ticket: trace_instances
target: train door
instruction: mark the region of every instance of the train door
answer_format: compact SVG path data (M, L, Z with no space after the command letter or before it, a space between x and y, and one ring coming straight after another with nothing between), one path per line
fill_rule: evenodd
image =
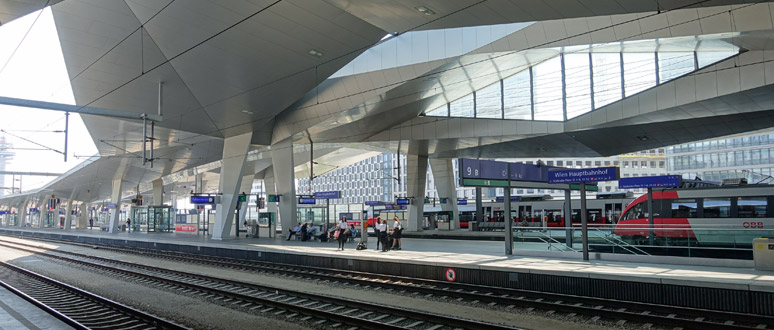
M519 208L519 220L522 221L532 222L532 206L530 205L520 205Z
M606 203L604 211L605 221L608 224L616 224L620 218L623 206L622 203Z
M483 208L482 206L482 211L483 215L482 220L485 222L491 222L494 216L492 212L492 207L490 206L484 206Z

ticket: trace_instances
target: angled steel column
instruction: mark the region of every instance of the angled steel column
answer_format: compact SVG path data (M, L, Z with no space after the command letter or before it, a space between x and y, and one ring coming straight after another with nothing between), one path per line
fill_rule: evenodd
M74 188L70 196L67 201L66 204L66 212L63 227L64 230L70 230L72 223L72 217L71 215L73 207L73 199L76 195L76 191Z
M276 194L280 196L278 211L279 221L281 225L283 232L287 232L287 229L292 227L297 221L297 200L295 187L294 164L294 160L292 138L288 138L276 143L271 146L271 156L272 156L274 180L276 187Z
M446 204L440 204L442 211L450 211L452 214L452 224L453 228L460 228L460 224L458 206L456 202L457 197L453 167L453 159L430 159L429 161L439 198L447 198L448 200ZM469 228L473 228L470 224Z
M109 209L109 213L110 217L108 227L108 233L117 233L121 203L121 196L123 180L122 178L117 178L113 180L112 184L111 199L110 198L111 204L115 204L115 207Z
M240 195L243 193L250 195L252 186L256 174L250 174L243 177L241 181L240 188L238 192ZM239 212L239 217L237 220L238 229L242 230L246 230L247 229L243 224L246 218L246 214L248 213L249 204L249 197L247 202L242 203Z
M153 201L153 205L158 206L164 205L163 197L164 193L163 184L163 180L161 179L157 179L152 181Z
M19 211L17 211L17 222L16 226L19 227L24 227L26 220L28 212L28 206L31 201L31 197L30 197L20 204Z
M274 175L273 168L271 168L266 171L264 178L264 185L266 202L266 206L267 212L273 212L276 216L278 211L277 203L268 203L268 195L276 195L276 191Z
M48 201L50 197L50 195L43 195L40 199L37 206L38 212L39 217L38 228L43 228L43 224L48 213ZM42 212L45 210L47 212Z
M408 218L406 230L411 231L422 231L421 222L423 218L425 189L427 176L428 157L426 156L427 146L427 141L409 141L409 151L406 157L406 196L415 198L412 204L408 206Z
M78 214L76 225L76 229L86 229L88 225L88 218L89 214L88 203L84 201L85 202L81 202L78 208L79 213Z
M239 190L245 166L247 155L252 137L252 131L241 135L225 138L222 156L222 164L219 183L219 193L221 193L221 200L216 209L216 216L214 226L210 229L212 233L212 239L220 240L231 232L231 225L233 221Z

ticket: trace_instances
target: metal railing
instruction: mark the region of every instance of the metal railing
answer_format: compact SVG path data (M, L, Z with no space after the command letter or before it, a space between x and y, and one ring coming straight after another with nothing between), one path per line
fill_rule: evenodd
M657 224L652 228L647 225L591 225L588 229L588 241L591 252L642 255L658 255L734 259L752 259L752 239L760 237L774 237L774 229L768 229L768 224L774 220L769 218L750 218L749 220L736 223L697 225L681 224ZM570 251L581 251L581 228L574 226L572 228L529 226L527 227L514 227L514 249L535 248L535 244L545 244L547 250ZM572 241L571 245L567 243L568 235Z

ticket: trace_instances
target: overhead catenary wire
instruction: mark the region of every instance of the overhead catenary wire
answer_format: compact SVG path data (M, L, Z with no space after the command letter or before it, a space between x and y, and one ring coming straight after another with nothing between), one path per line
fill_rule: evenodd
M47 0L43 7L39 10L37 15L29 27L20 41L16 46L6 61L0 69L0 76L2 74L15 55L18 50L22 44L26 39L30 32L36 24L44 9L49 6L51 0Z

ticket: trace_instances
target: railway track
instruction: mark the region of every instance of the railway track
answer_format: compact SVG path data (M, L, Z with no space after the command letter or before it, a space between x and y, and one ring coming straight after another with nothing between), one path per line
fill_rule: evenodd
M5 262L0 262L0 278L3 278L0 285L76 329L166 329L173 330L186 328L157 317L110 300L22 268Z
M174 252L161 252L150 250L99 245L99 248L124 253L129 253L175 261L253 272L258 272L293 277L351 284L366 288L378 287L400 293L405 293L468 302L475 302L506 307L534 308L552 313L556 312L586 315L592 318L609 320L621 324L628 322L694 329L708 330L713 329L774 329L774 317L757 315L634 302L514 289L438 281L397 276L304 266L290 265L266 262L212 257ZM74 243L62 240L48 240L53 242L93 247L94 244Z
M416 329L421 330L476 329L520 329L512 327L448 316L438 315L400 308L380 305L359 301L290 290L169 269L70 252L50 251L37 247L29 248L16 243L0 243L0 246L100 269L127 279L149 284L155 284L169 290L180 291L189 294L194 294L240 308L263 313L271 313L278 316L284 315L290 321L296 320L317 326L336 328L343 326L366 329Z

